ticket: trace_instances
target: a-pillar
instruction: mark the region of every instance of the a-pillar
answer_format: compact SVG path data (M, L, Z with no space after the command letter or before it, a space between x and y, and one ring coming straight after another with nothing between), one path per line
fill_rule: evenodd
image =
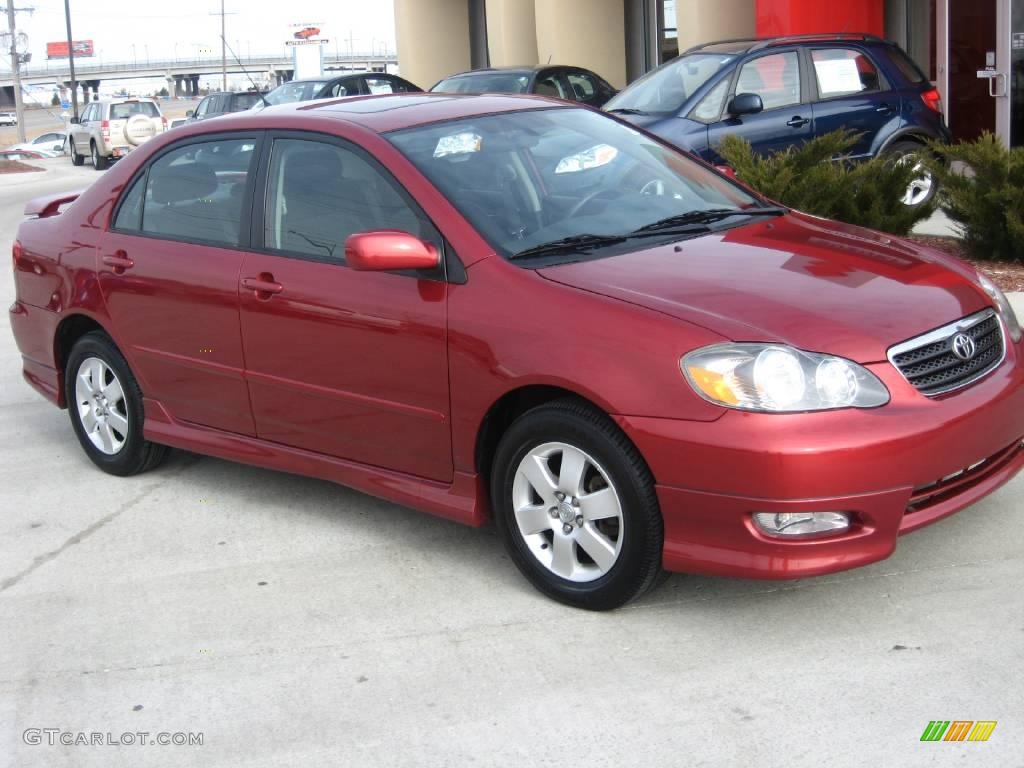
M592 70L616 87L621 88L626 85L625 18L622 0L535 0L535 18L538 61L556 64L571 64ZM708 2L708 0L691 0L691 2Z
M676 0L676 17L679 51L682 52L697 44L720 40L749 38L755 35L755 0L716 0L712 3L707 0Z
M394 0L394 12L398 55L402 76L424 88L428 88L446 76L469 69L471 65L469 30L469 3L465 0ZM619 3L618 16L623 16L621 0L615 0ZM461 29L462 33L452 33Z
M535 14L535 0L486 0L487 37L490 66L532 65L538 63L537 32Z

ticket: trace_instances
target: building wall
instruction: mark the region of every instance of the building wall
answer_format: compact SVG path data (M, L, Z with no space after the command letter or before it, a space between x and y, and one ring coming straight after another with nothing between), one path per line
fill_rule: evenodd
M755 32L755 0L676 0L677 31L680 51L684 51L692 46L717 40L751 37Z
M445 76L469 69L471 65L469 21L469 6L467 0L394 0L395 25L400 69L402 76L426 90Z
M487 36L491 66L530 65L538 63L537 36L535 6L535 0L486 0Z
M756 30L759 37L784 34L809 34L825 32L861 32L872 33L880 36L884 34L884 0L847 0L843 2L831 2L819 0L757 0L756 13Z
M618 89L626 85L625 18L623 0L535 0L536 36L539 63L572 64L593 70Z

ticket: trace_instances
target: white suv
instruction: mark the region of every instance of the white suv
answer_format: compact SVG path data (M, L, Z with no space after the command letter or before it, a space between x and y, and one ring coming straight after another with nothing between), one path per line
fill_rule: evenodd
M0 112L0 125L4 125L13 126L18 124L17 115L13 112Z
M68 135L68 145L72 163L77 166L82 165L86 155L91 156L96 171L105 169L111 160L122 157L147 140L167 129L167 120L162 115L158 105L153 99L134 99L125 98L103 100L89 103L76 124L73 120Z

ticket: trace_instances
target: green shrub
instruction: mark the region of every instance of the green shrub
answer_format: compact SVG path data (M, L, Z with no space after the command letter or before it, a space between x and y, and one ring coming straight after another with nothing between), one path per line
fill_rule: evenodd
M850 130L840 130L812 139L801 145L765 157L755 153L749 142L737 136L728 136L721 142L718 151L742 181L770 199L804 212L898 235L908 234L915 224L931 215L935 208L934 202L914 208L906 205L901 200L917 172L911 163L895 163L888 156L861 162L849 161L849 151L858 137Z
M968 251L977 258L1017 262L1024 262L1024 148L1008 149L990 132L976 140L947 146L935 143L931 148L940 160L928 161L933 173L940 182L939 199L942 210L961 228Z

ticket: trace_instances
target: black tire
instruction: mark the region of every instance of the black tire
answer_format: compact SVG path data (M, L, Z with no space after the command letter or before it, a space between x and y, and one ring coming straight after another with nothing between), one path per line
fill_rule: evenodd
M926 146L913 141L896 141L886 150L886 154L895 161L914 156L919 156L927 152ZM938 180L928 171L927 176L930 182L930 189L922 197L915 197L913 202L905 203L913 208L918 208L932 202L938 190Z
M144 421L143 396L136 380L119 350L104 332L95 331L84 335L74 345L68 358L65 370L65 390L72 427L87 456L103 471L119 476L130 476L152 469L164 459L167 453L167 447L144 440L142 429ZM108 455L93 444L84 426L76 393L76 380L81 364L91 358L97 358L112 370L121 386L123 394L123 412L127 418L128 428L122 445L116 453Z
M90 145L91 149L91 153L94 167L96 171L101 171L106 169L109 164L109 158L102 156L99 152L96 144L93 140Z
M565 604L590 610L612 610L641 595L657 582L661 573L661 554L663 539L663 523L651 473L639 453L623 432L605 415L588 404L571 397L537 407L520 416L506 431L500 440L491 469L490 493L497 526L510 557L524 575L539 591ZM520 462L531 451L550 442L560 442L580 450L597 462L612 484L620 502L622 517L621 529L622 543L617 558L607 571L596 580L580 582L561 577L537 558L520 532L513 508L513 487Z
M84 163L84 156L80 155L77 151L74 141L69 138L71 162L75 166L82 166Z

